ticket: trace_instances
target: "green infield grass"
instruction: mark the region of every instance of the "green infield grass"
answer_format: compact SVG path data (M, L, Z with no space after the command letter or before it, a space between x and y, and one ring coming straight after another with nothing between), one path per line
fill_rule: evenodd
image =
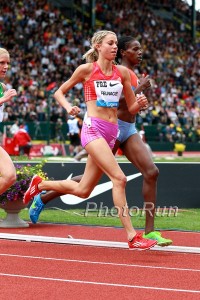
M68 156L62 157L64 156L57 157L59 156L53 157L43 157L31 158L29 161L26 156L13 156L12 158L13 162L36 162L40 162L45 160L47 162L58 162L56 163L65 162L73 162L73 158L72 158ZM193 162L191 163L195 162L199 163L200 161L200 154L198 157L198 155L190 157L186 156L166 155L163 154L162 156L157 156L153 157L154 162ZM129 162L125 156L116 156L116 160L119 162ZM84 159L80 162L86 162L86 159Z
M57 223L66 224L77 224L90 225L101 226L122 227L119 219L116 215L116 212L111 214L104 215L98 216L99 212L91 212L86 216L84 210L78 209L61 210L59 209L44 209L40 216L39 222ZM176 212L167 210L158 212L155 218L155 229L170 230L179 230L196 231L200 231L200 209L181 209L179 208ZM132 222L134 227L138 229L144 228L145 222L145 216L141 213L132 212ZM29 221L28 209L25 209L20 212L20 217L24 220ZM0 219L4 219L6 215L5 210L0 209Z

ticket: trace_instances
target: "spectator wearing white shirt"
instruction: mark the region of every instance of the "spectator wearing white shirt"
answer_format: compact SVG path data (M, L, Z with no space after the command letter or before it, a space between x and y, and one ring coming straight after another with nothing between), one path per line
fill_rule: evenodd
M79 152L80 152L82 148L81 145L80 134L80 130L82 126L82 121L76 117L72 116L70 116L67 122L68 128L68 134L70 142L69 148L70 156L74 156Z

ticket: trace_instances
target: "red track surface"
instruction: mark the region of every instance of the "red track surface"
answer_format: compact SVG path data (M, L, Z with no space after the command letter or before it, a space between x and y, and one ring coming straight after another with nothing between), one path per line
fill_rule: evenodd
M82 299L86 300L113 299L136 299L145 300L186 299L195 300L200 299L200 255L193 254L153 251L131 251L124 249L118 249L55 244L2 240L0 240L0 278L2 299L17 300L64 299L71 300ZM126 242L126 237L123 229L82 226L39 224L23 229L0 229L1 233L19 234L61 237L66 237L70 235L77 239L94 239ZM174 240L174 245L180 245L200 247L200 233L177 232L169 231L163 235Z
M39 223L34 225L30 223L30 227L28 228L8 229L0 228L0 232L3 233L21 234L30 235L48 236L57 237L68 237L70 234L73 238L80 239L89 239L96 240L113 241L126 242L126 235L124 229L120 228L106 227L91 226L75 225L65 225L57 224ZM173 241L173 245L177 246L181 246L200 247L200 233L191 232L171 231L163 231L163 236L167 238L171 238Z

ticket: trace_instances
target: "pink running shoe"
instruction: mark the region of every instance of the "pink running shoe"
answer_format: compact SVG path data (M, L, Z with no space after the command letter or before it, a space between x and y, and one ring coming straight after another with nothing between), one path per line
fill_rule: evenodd
M35 196L41 192L38 188L38 184L42 182L42 178L37 175L34 175L31 181L30 185L28 189L25 193L23 198L23 202L26 204L28 204L31 199Z
M148 239L142 237L142 234L138 234L138 232L135 237L134 237L132 241L128 241L129 249L132 250L147 250L153 247L157 244L157 241Z

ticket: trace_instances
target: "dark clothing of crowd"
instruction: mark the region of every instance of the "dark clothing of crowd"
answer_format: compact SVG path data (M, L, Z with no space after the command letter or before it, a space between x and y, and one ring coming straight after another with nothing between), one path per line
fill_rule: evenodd
M96 1L96 17L98 21L95 27L91 28L91 21L75 10L71 20L62 15L62 11L51 5L45 0L34 0L9 1L1 0L0 33L0 46L8 49L11 54L11 66L8 72L7 86L16 88L18 95L15 100L5 108L5 121L13 121L20 119L26 122L43 122L49 120L56 123L58 119L66 122L67 114L52 97L53 91L69 78L77 66L83 63L82 56L90 47L89 41L94 31L101 29L113 30L118 36L127 35L133 36L141 43L143 51L143 63L134 69L137 75L144 73L151 75L152 88L146 92L149 102L149 108L137 117L137 125L153 125L157 126L159 141L200 141L200 42L198 36L195 43L187 27L192 11L184 1L143 1L139 0L117 1L114 5L112 0ZM78 84L66 96L68 100L80 106L83 115L86 109L84 101L82 85ZM159 4L165 8L166 20L159 13ZM183 16L182 22L178 22L173 19L176 12ZM84 1L85 10L89 9L89 1ZM82 7L82 1L76 1L76 4ZM198 25L200 13L197 14Z

